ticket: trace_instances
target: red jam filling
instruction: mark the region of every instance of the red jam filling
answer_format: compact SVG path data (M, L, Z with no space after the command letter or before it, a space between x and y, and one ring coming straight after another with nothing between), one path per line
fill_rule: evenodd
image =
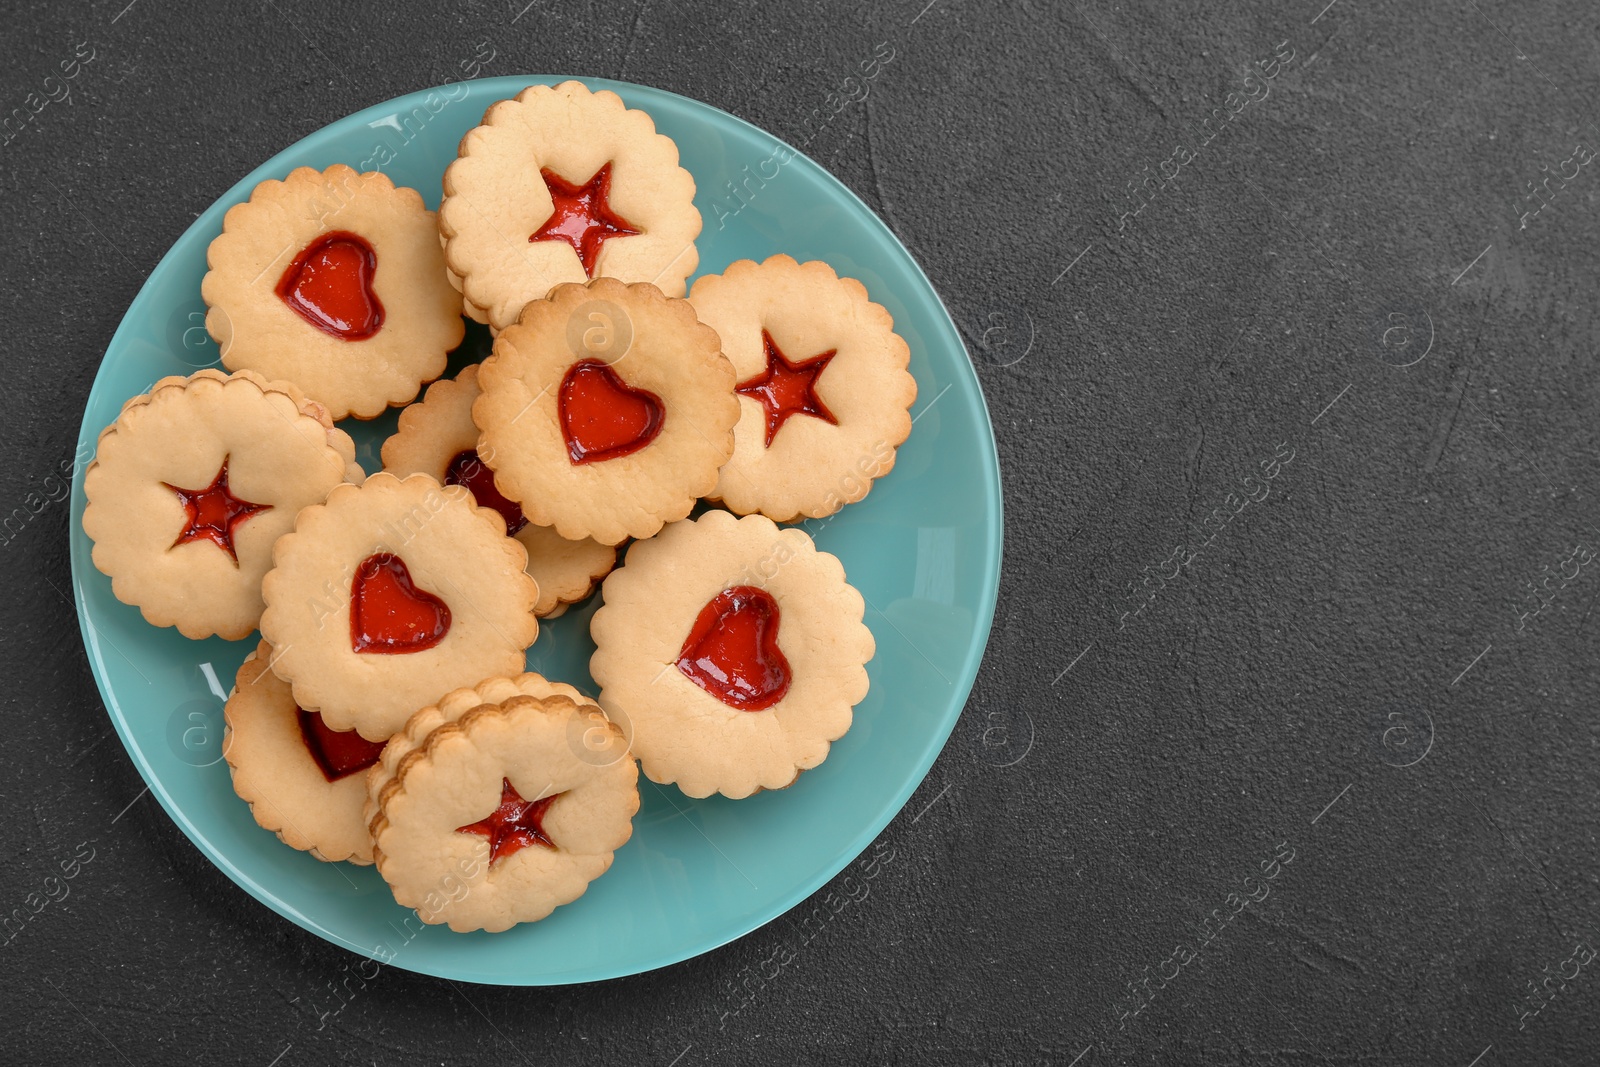
M404 562L396 555L381 552L370 556L358 567L352 586L351 637L353 650L359 653L402 654L422 651L436 646L448 632L451 624L451 612L443 601L415 585Z
M719 593L702 608L683 646L676 664L679 670L694 683L730 707L745 711L761 711L779 702L787 692L792 680L790 665L777 644L780 613L776 600L764 590L750 586L738 586Z
M477 834L488 838L490 849L490 865L526 846L537 844L553 850L557 847L543 829L542 822L551 804L564 794L556 794L531 802L523 800L508 779L503 779L502 799L498 807L485 819L458 828L456 832Z
M580 186L568 182L548 168L541 169L541 174L553 202L553 211L548 220L529 238L530 242L553 240L566 241L578 255L588 277L594 277L595 264L604 241L611 238L638 235L642 232L612 210L609 204L611 165L609 161Z
M514 535L527 525L527 520L516 502L510 500L498 491L492 472L474 449L457 453L448 466L444 483L468 488L479 506L496 510L505 521L508 535Z
M649 391L629 387L608 364L600 360L591 359L574 363L561 382L558 400L559 415L571 462L576 465L617 458L634 453L650 444L661 431L664 420L664 406L659 396Z
M764 329L762 334L767 362L765 372L738 385L735 392L761 402L766 414L766 446L770 448L778 432L792 415L802 414L818 418L830 424L837 425L836 419L816 394L816 382L836 353L836 348L796 364L788 360Z
M364 770L377 762L386 743L368 741L355 731L335 731L328 727L320 714L296 708L299 726L304 744L327 781L332 782Z
M237 556L233 540L235 528L254 515L271 509L271 505L256 504L233 496L228 487L228 461L226 457L213 482L202 489L185 489L162 482L164 486L176 495L187 511L187 524L171 547L199 540L209 540L223 550L237 563Z
M295 257L279 280L275 290L278 297L315 328L345 341L359 341L374 336L384 323L384 310L372 287L376 266L376 255L370 243L358 235L344 231L333 231L318 237Z

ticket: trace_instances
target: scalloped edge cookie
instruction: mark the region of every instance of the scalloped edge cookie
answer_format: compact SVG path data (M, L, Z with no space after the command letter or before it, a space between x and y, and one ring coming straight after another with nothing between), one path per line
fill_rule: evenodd
M462 294L469 315L500 330L516 322L525 304L544 297L556 284L587 281L591 277L573 248L559 241L529 240L551 216L554 203L540 171L549 169L571 184L585 183L610 165L609 206L640 233L605 240L594 262L594 275L655 284L671 295L683 296L686 280L699 263L695 240L702 229L693 176L680 166L676 143L658 131L647 112L630 108L611 90L591 91L580 82L570 80L555 86L536 84L487 108L482 123L463 136L457 159L445 170L438 222L449 276Z
M655 538L632 545L623 564L602 585L603 604L590 622L597 648L589 662L605 713L632 735L632 749L648 778L698 798L720 793L735 800L792 784L802 771L819 766L852 725L853 707L866 697L870 684L865 665L876 651L873 635L863 622L865 604L836 557L818 550L803 530L779 527L760 514L738 518L725 511L711 511L697 519L671 524ZM696 684L676 666L701 610L723 591L743 586L756 587L774 598L780 610L776 644L790 667L791 679L783 697L763 711L734 709Z
M835 424L802 412L788 417L767 444L767 411L757 398L741 394L735 449L710 496L738 514L759 512L779 522L826 516L866 496L875 481L893 469L897 448L908 438L912 424L909 410L917 395L917 383L908 370L910 347L895 331L889 311L869 299L866 288L858 280L840 276L824 261L799 262L779 253L760 263L741 259L721 273L698 278L689 297L700 319L718 331L741 390L768 371L767 336L788 361L798 365L833 352L811 386Z
M430 728L408 726L403 736L411 746L395 761L382 761L369 772L368 789L375 810L370 825L376 867L402 906L414 908L424 923L445 923L452 931L501 931L519 923L537 921L585 894L589 884L610 868L615 852L632 836L632 819L640 807L636 764L628 756L622 732L591 703L553 691L541 698L517 693L498 703L476 703L445 719L437 708L423 709L418 718L440 719ZM495 859L485 838L461 830L497 810L505 782L527 801L555 797L542 818L550 846L531 844ZM599 736L598 746L575 747L571 741L574 726Z
M306 398L295 385L244 371L231 374L211 368L188 376L168 376L125 403L117 419L99 435L95 457L85 472L83 528L93 543L91 557L97 569L109 576L117 600L137 607L152 626L175 627L187 638L243 639L256 629L264 604L260 589L278 535L290 530L300 508L321 502L334 487L363 477L351 438L334 426L326 408ZM199 489L211 485L225 463L228 468L228 491L238 499L270 507L241 521L230 538L237 561L216 545L200 541L175 543L185 528L184 506L172 488Z
M416 474L403 480L381 471L360 484L337 488L323 504L304 509L273 550L274 567L263 580L262 636L278 651L272 669L290 684L299 707L320 712L331 730L357 729L366 739L385 740L397 732L416 709L473 680L517 672L539 631L532 609L538 598L537 584L525 574L526 554L520 543L506 536L499 513L476 506L468 490ZM400 556L417 590L443 601L450 611L450 626L438 643L419 651L392 654L354 651L350 624L356 569L379 552Z
M375 418L389 406L410 403L422 386L444 372L448 355L464 338L461 298L447 281L435 218L415 189L395 186L382 172L359 173L342 163L321 171L298 167L283 179L258 183L246 202L232 206L225 215L222 233L210 243L201 293L208 308L205 326L221 348L224 365L290 380L330 408L335 417ZM312 325L277 295L276 288L297 255L322 236L350 232L368 242L377 260L371 287L383 310L383 322L374 335L355 341L334 336Z

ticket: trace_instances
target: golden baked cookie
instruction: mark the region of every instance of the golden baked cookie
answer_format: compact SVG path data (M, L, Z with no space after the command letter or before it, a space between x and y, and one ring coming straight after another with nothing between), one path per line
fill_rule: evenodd
M576 899L611 865L614 851L627 842L639 804L636 769L621 731L591 702L569 688L526 673L515 679L494 679L448 695L439 705L419 711L368 776L368 809L376 865L401 905L414 908L425 923L445 923L454 931L499 930L546 917L553 909Z
M208 247L208 272L202 284L207 329L220 346L224 365L294 381L338 417L374 418L388 406L409 403L423 384L443 374L448 352L463 340L462 302L446 278L435 219L416 190L395 186L386 175L337 165L320 172L307 167L294 169L284 181L262 181L246 202L228 209L221 234Z
M710 495L738 514L759 512L779 522L828 515L868 494L873 481L893 468L896 448L909 436L917 383L908 371L909 346L894 330L889 312L871 300L859 280L838 277L824 261L799 262L777 254L758 264L747 259L734 263L724 273L698 278L689 298L701 320L718 331L724 352L736 368L741 411L734 454L722 469L717 487Z
M652 539L635 543L602 587L603 604L590 621L597 648L589 664L606 714L626 732L647 776L660 784L674 783L690 797L718 792L735 799L790 785L801 772L823 763L831 744L850 729L853 708L869 691L865 665L876 651L873 636L863 623L864 599L847 581L839 559L816 549L810 537L797 528L780 528L762 515L737 518L725 511L710 511L696 520L673 523Z
M491 468L480 459L477 451L479 431L472 418L472 405L480 394L477 366L468 366L453 380L441 380L430 386L421 402L410 405L399 416L398 431L383 442L382 457L385 469L401 477L421 472L443 483L467 486L480 506L494 509L505 520L508 533L522 543L528 554L527 572L537 581L540 594L534 614L547 618L567 604L585 599L593 590L595 583L615 566L616 548L590 539L567 540L550 527L529 522L515 502L506 498L497 488Z
M612 91L593 92L577 81L554 86L536 85L487 109L482 124L464 135L457 159L445 170L439 223L450 280L460 289L470 315L498 330L515 323L525 304L543 297L554 285L605 276L655 284L672 296L683 296L686 280L699 262L694 242L703 222L694 204L695 180L680 165L675 142L657 131L648 113L627 108Z
M223 748L235 792L248 804L257 823L294 848L329 862L347 861L363 865L372 863L371 841L364 816L366 771L377 762L385 743L366 740L353 731L332 731L317 714L297 707L289 687L269 669L274 655L271 645L263 641L240 668L224 710L226 729Z
M167 377L125 404L120 415L99 437L96 456L86 472L83 528L94 543L91 559L110 579L117 599L138 607L151 625L174 626L187 637L242 639L255 629L263 609L261 586L276 538L290 529L300 508L321 502L335 486L362 478L350 437L334 427L328 412L287 382L270 382L249 371L231 375L208 368L188 377Z
M262 636L276 649L272 670L291 684L298 706L319 712L331 730L355 730L370 740L385 740L398 731L414 711L464 684L519 671L539 629L531 610L539 597L536 583L525 573L526 553L519 543L504 535L504 524L494 511L476 506L469 491L418 474L402 480L381 471L360 484L340 487L321 505L305 509L273 550L274 566L263 580Z
M716 333L698 321L687 301L669 298L652 285L601 278L585 285L561 285L526 307L519 322L501 331L477 376L482 392L471 412L481 431L477 453L493 469L495 485L535 524L551 526L566 540L593 539L604 544L651 536L665 523L683 518L717 483L717 471L733 449L732 427L739 416L732 366L721 353Z

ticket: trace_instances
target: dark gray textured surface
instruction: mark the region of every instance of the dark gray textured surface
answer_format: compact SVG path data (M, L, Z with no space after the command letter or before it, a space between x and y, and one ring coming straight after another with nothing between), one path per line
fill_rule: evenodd
M996 426L1006 483L1007 563L995 633L962 724L917 797L884 836L892 859L820 928L790 918L670 970L591 987L508 991L449 984L389 969L364 982L350 957L271 914L212 868L150 799L109 730L67 598L66 507L48 506L0 546L0 909L23 907L75 851L93 857L0 948L0 1062L739 1064L830 1056L874 1063L1589 1064L1600 1058L1595 290L1600 168L1562 162L1600 143L1590 104L1600 82L1592 4L1297 0L1294 4L11 3L0 13L0 111L64 91L47 78L88 41L94 54L67 83L71 102L51 102L0 148L6 388L0 511L17 507L69 458L91 374L125 307L169 244L237 176L346 112L460 76L459 62L491 49L483 74L570 73L637 80L707 101L801 144L878 210L919 258L967 334ZM808 118L881 40L898 56L864 100L818 133ZM1137 616L1127 590L1249 502ZM1577 169L1536 217L1527 183Z

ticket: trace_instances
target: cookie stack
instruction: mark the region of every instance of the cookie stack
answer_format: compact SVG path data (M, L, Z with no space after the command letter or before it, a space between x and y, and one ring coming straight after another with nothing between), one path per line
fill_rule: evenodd
M400 903L453 930L502 930L578 898L631 835L639 771L690 796L742 798L788 785L824 760L866 694L873 639L841 564L788 522L826 516L865 496L911 431L909 348L863 286L821 262L741 261L688 287L701 221L675 143L613 93L569 83L533 87L491 107L445 172L438 216L380 173L299 168L228 211L201 290L226 369L164 380L126 404L86 474L84 527L117 598L190 638L260 636L226 705L233 788L286 844L331 862L375 863ZM591 625L598 699L523 669L540 626L604 585ZM405 407L381 452L384 470L366 477L339 418L371 419L393 405ZM495 334L490 357L438 382L467 317Z

